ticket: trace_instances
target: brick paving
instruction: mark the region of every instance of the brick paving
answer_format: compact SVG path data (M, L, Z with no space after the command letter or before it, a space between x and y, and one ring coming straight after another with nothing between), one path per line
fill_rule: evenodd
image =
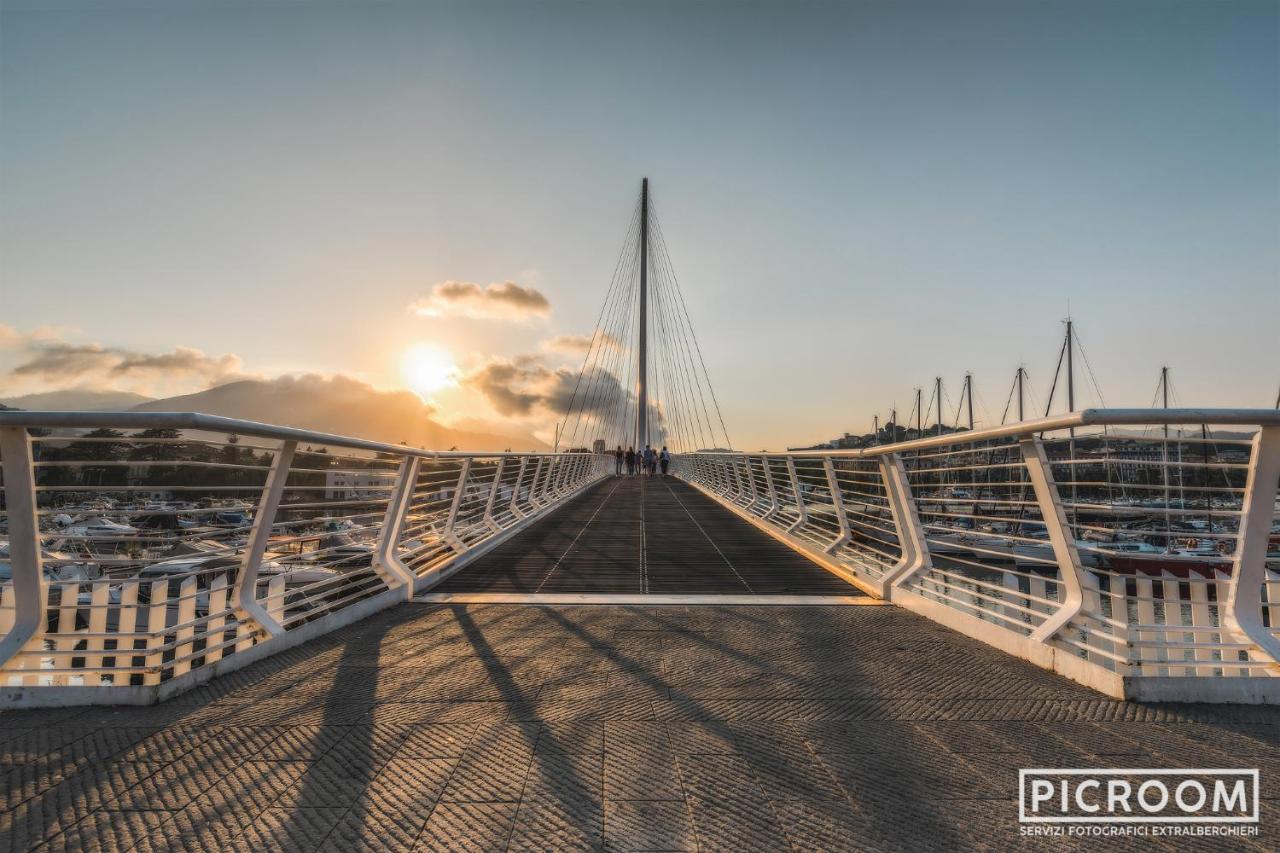
M1143 839L1126 842L1132 849L1276 849L1280 844L1280 709L1248 706L1140 705L1113 701L893 607L554 607L405 604L155 707L7 712L0 715L0 850L770 850L1094 849L1100 842L1020 838L1015 799L1018 767L1260 767L1264 799L1260 837L1230 840Z
M858 589L757 528L691 486L674 478L625 477L604 479L433 588L432 592L454 593L723 594L746 595L863 595Z

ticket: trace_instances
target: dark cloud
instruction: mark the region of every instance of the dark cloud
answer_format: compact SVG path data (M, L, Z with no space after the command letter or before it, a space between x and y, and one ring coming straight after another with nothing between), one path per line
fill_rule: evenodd
M566 368L553 369L540 362L536 356L524 355L512 360L492 361L464 375L461 383L480 392L500 415L511 417L528 417L538 415L549 415L559 418L572 409L575 420L579 411L589 419L593 416L608 422L624 409L634 410L635 397L612 372L602 371L586 376L579 383L577 371ZM663 407L656 402L650 401L650 422L653 426L655 442L661 443L667 440Z
M598 349L612 349L622 346L619 340L607 332L602 332L594 337L590 335L560 335L544 341L541 345L543 350L576 354L585 354L590 351L593 345Z
M448 281L435 285L430 296L410 304L410 311L426 317L461 316L481 319L522 320L547 316L552 308L546 297L535 288L521 286L510 280L485 286L469 282Z
M12 370L12 375L22 377L34 376L50 381L58 381L76 379L84 375L109 369L118 361L118 356L96 344L77 345L59 342L30 346L34 351L27 359Z
M192 379L211 383L237 377L242 363L236 355L227 354L213 358L194 348L180 347L164 353L146 353L94 344L75 344L60 340L36 339L28 337L20 343L25 357L8 373L12 378L35 379L54 385L64 386L85 379L137 378L160 377L167 379Z

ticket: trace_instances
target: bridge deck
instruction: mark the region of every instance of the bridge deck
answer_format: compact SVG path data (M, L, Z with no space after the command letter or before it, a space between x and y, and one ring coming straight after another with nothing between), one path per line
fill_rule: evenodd
M435 587L432 592L583 593L789 595L861 595L860 591L733 514L692 487L676 479L631 477L604 480Z
M1114 701L894 607L452 606L405 604L151 708L25 711L0 713L0 849L103 850L363 850L372 849L845 850L1062 849L1074 839L1018 837L1018 767L1259 767L1262 787L1261 834L1228 842L1247 850L1280 846L1280 708L1242 706L1138 705ZM1222 850L1221 838L1108 839L1108 848Z

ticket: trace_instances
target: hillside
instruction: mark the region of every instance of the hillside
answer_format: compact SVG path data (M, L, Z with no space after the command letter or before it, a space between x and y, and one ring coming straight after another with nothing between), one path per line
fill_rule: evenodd
M66 390L31 394L0 400L3 404L13 408L35 411L111 411L124 410L150 402L153 398L134 393L121 391L75 390Z
M221 385L196 393L145 402L131 407L131 411L170 412L190 411L295 427L433 449L488 450L543 450L546 445L529 436L507 435L451 429L431 419L431 409L412 393L380 391L369 385L344 377L329 378L310 375L298 377L284 377L268 381L244 380Z

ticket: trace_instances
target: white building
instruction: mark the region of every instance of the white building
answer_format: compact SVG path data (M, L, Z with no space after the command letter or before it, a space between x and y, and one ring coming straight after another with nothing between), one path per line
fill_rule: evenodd
M398 472L372 470L359 472L339 471L326 471L325 490L325 500L362 500L387 498L394 484Z

